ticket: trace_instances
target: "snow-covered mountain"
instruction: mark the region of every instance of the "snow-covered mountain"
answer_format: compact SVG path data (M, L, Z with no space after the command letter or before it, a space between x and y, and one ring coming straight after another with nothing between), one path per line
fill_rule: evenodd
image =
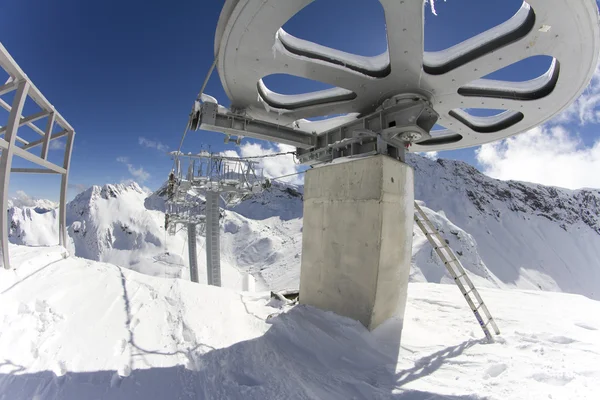
M476 246L477 257L463 261L470 271L479 275L477 264L481 261L492 275L504 286L578 293L596 299L600 299L600 190L585 189L571 190L513 181L501 181L488 177L464 162L445 160L435 161L414 155L409 161L415 169L415 197L425 202L428 208L439 213L442 220L449 221L456 227L443 228L445 234L457 251L472 253L472 245Z
M17 191L14 197L10 198L8 201L9 207L17 207L21 208L26 207L35 208L40 211L47 210L51 210L58 207L58 203L45 199L39 199L31 197L22 191Z
M415 195L432 221L442 232L478 286L505 288L509 287L577 293L600 300L600 190L568 190L518 182L505 182L489 178L466 163L448 160L432 160L414 155L407 160L415 169L416 184ZM76 255L94 260L109 262L152 275L188 277L186 234L183 229L172 237L164 233L164 190L160 189L151 195L135 184L95 186L77 196L68 206L67 222ZM274 181L270 189L223 213L221 254L226 286L229 278L234 288L240 278L238 271L252 273L260 288L280 289L297 287L300 266L303 188ZM20 244L56 244L56 212L14 207L10 210L12 220L11 241ZM420 231L415 228L411 280L415 282L452 283L445 269ZM198 237L199 267L205 269L204 238Z

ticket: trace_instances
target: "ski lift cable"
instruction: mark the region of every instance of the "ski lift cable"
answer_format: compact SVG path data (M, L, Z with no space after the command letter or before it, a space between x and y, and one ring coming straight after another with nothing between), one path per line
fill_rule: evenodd
M258 159L274 157L278 156L289 155L297 155L296 151L291 151L289 152L284 152L268 154L257 156L253 156L241 157L235 159L243 160Z
M271 181L278 180L283 178L292 176L301 174L306 172L306 169L305 171L301 171L294 173L281 176L273 178L269 178Z
M215 58L205 78L201 88L197 96L196 100L200 100L205 89L218 61L218 57ZM189 130L190 126L190 121L189 118L182 135L177 154L180 154L186 136Z

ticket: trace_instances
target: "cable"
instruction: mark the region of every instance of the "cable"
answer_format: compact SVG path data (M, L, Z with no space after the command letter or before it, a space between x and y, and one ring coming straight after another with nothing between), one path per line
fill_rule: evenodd
M207 85L211 75L215 68L218 61L219 60L216 56L206 76L200 91L198 94L197 99L199 101Z
M200 90L197 96L196 100L200 100L205 89L218 61L219 60L216 56L207 74ZM188 118L188 121L184 130L178 149L178 156L181 152L181 149L190 126L190 121Z
M301 174L306 172L306 170L304 171L302 171L286 175L281 176L274 178L267 178L270 179L272 181L287 177Z
M236 160L240 160L257 159L267 158L285 155L296 155L296 151L291 151L289 152L285 152L269 154L258 156L251 156L235 158Z

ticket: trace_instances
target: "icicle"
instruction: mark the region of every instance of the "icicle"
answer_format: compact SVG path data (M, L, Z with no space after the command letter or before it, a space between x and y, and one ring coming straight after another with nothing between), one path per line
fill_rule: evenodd
M430 4L430 8L433 15L437 16L438 15L435 7L435 0L425 0L424 3L425 4L429 3ZM446 0L443 1L446 2Z

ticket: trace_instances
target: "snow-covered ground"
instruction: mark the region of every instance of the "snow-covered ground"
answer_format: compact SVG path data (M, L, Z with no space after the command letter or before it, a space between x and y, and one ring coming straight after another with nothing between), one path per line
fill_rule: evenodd
M144 275L122 267L78 258L64 258L65 250L59 247L10 246L15 270L0 270L0 399L12 400L27 399L304 399L596 399L600 390L600 303L578 295L534 291L486 289L480 290L502 332L493 345L481 341L483 335L455 285L411 283L400 350L392 348L397 325L392 321L370 333L355 321L305 306L285 306L269 298L269 293L244 293L168 278Z

